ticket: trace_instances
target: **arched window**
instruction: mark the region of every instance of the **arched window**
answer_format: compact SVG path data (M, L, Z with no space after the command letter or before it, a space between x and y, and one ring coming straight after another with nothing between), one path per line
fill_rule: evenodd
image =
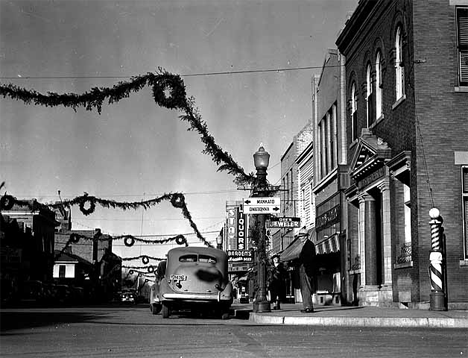
M405 93L404 92L404 76L403 49L403 38L401 26L399 26L396 31L395 40L395 67L396 99L397 101L403 97Z
M372 81L372 67L370 63L368 63L366 70L366 87L367 91L366 92L367 114L367 127L371 127L369 126L374 122L375 118L374 111L374 99Z
M376 109L375 107L376 117L377 119L381 117L382 115L382 72L381 59L381 55L380 51L378 51L376 56L375 67L375 71L376 75L375 82L376 86L375 87L375 103Z
M357 101L356 84L357 83L353 82L351 90L351 130L352 136L351 140L353 141L358 138L357 132L358 134L357 121L357 110L358 106Z

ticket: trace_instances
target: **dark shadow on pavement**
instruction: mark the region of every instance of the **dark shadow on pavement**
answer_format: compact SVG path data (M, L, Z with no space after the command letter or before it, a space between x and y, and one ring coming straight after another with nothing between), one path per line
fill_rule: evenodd
M5 312L0 312L0 335L3 335L5 332L18 329L32 328L36 327L55 326L67 323L75 323L92 321L102 316L98 314L91 314L83 312L33 312L27 310L23 311Z

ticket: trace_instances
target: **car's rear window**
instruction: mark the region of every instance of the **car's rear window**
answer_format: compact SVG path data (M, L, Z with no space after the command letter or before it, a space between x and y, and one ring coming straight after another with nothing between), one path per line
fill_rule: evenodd
M185 255L180 257L179 260L181 262L196 262L197 260L197 255L193 254L188 254L190 255Z
M210 263L214 264L218 261L217 260L216 258L211 256L205 255L187 254L189 255L184 255L179 258L180 263L181 262L193 262Z
M199 262L209 263L213 263L213 264L217 262L216 258L212 257L213 256L203 255L199 255Z

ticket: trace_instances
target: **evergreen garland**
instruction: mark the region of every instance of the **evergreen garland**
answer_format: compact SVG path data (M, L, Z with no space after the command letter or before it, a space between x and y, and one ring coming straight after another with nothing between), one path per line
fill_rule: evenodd
M185 84L179 75L174 75L160 68L156 74L152 73L133 77L127 82L122 81L111 88L95 87L82 94L67 93L61 94L49 92L45 95L33 90L29 90L10 84L0 84L0 96L22 101L27 104L41 105L48 107L62 106L72 108L75 112L79 106L91 111L96 108L100 115L105 101L109 104L118 102L124 98L128 98L132 92L137 92L146 86L151 86L154 100L159 106L170 109L176 109L184 112L178 117L190 124L189 130L197 131L201 136L201 141L205 144L205 148L202 152L211 156L213 160L218 166L218 171L225 171L235 176L234 182L238 185L248 185L254 183L255 177L253 173L247 174L232 158L230 154L222 150L215 142L214 138L209 134L206 123L202 119L195 106L193 97L187 98Z
M66 200L59 203L51 204L42 204L36 201L31 201L19 200L10 195L4 194L0 200L0 210L10 210L5 207L11 208L15 204L22 206L27 206L30 210L34 210L38 207L47 207L51 208L66 207L70 207L74 205L79 205L80 209L84 215L88 215L94 212L96 203L106 208L118 208L124 210L142 208L147 209L168 199L174 207L181 209L184 217L188 220L196 235L205 246L212 247L212 245L203 237L193 219L191 214L188 209L185 200L185 196L181 193L177 193L165 194L160 197L144 201L128 202L118 202L111 200L103 199L84 193L84 195L75 198L71 200ZM161 240L146 240L135 237L131 235L124 235L113 238L116 239L124 239L125 246L133 246L135 241L150 243L165 243L171 241L175 241L180 245L184 244L188 246L187 241L183 235L178 235L172 238ZM87 238L84 236L76 234L71 237L69 242L78 242L80 238ZM84 208L84 203L89 203L89 209ZM107 237L103 240L109 240Z

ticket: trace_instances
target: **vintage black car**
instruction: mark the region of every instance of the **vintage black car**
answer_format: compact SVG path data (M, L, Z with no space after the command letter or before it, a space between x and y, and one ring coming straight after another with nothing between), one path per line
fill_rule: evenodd
M226 253L219 249L204 247L183 247L171 249L167 255L167 260L160 263L156 272L156 283L151 287L150 308L154 315L162 311L163 318L168 318L173 311L187 310L195 313L212 312L220 315L224 319L229 318L229 310L233 300L233 289L228 277L228 258Z

